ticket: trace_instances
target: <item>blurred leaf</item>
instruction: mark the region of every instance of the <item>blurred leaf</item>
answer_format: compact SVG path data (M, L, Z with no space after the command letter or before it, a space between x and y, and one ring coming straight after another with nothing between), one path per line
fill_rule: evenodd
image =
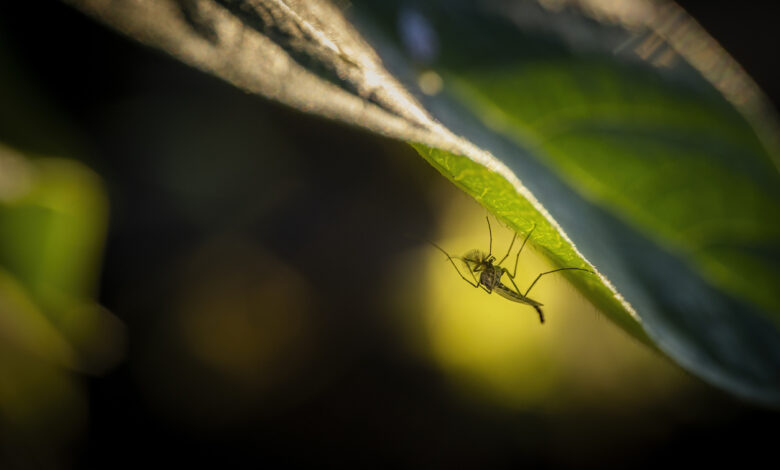
M69 0L83 10L133 36L246 89L296 107L411 142L428 161L518 232L539 226L533 242L558 266L588 266L590 259L602 275L569 277L582 293L612 319L636 337L655 344L689 370L733 392L762 401L780 403L780 334L777 329L778 223L772 215L778 203L776 116L756 86L729 56L675 4L667 2L543 2L553 10L529 2L431 2L414 9L402 1L358 2L348 12L390 69L407 83L405 88L386 72L377 54L328 2L209 0L151 1ZM407 90L424 91L424 108Z
M52 101L44 97L0 42L0 135L0 140L30 153L23 153L0 143L0 461L17 460L28 465L47 467L59 456L63 446L72 441L84 428L87 412L86 394L74 371L101 372L119 360L123 340L121 323L94 301L106 228L107 202L99 177L78 162L61 159L30 159L29 154L83 155L83 146L69 121L60 115Z
M18 279L18 284L9 277L4 284L8 303L4 303L7 325L15 326L4 334L20 335L18 340L23 343L32 343L26 336L54 338L36 345L44 354L51 346L58 350L69 350L58 342L49 329L54 328L78 353L77 360L59 358L79 369L100 371L117 360L121 346L121 327L118 321L94 303L99 265L106 229L107 207L103 189L97 176L79 163L70 160L42 159L30 162L6 147L0 147L1 166L15 176L13 185L0 183L0 192L5 195L0 201L0 264L6 272ZM49 324L41 323L38 311L42 312Z
M56 159L40 159L33 164L35 182L23 196L15 199L3 214L3 238L7 246L14 246L14 250L4 250L3 262L30 286L37 298L46 299L49 291L69 292L78 297L83 297L92 294L95 289L98 261L102 248L107 212L106 202L97 176L76 162Z
M20 349L30 354L38 355L48 362L62 366L74 367L76 362L74 351L60 333L40 311L15 279L6 272L0 268L0 339L3 343L11 345L16 349Z

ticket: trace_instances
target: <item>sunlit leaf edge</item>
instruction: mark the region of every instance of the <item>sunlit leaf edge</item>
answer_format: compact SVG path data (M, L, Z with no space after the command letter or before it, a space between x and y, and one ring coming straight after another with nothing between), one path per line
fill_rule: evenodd
M534 235L530 242L557 267L578 267L599 270L581 256L575 248L548 219L529 201L515 190L513 185L502 175L486 168L467 157L417 143L410 142L411 146L429 163L458 187L471 196L496 217L518 233L526 233L535 225ZM575 271L562 273L595 307L617 325L639 341L655 349L655 345L646 333L640 322L621 297L602 274L590 275Z
M598 182L588 174L573 174L552 156L565 151L549 147L554 138L536 129L535 124L506 112L488 98L465 76L452 72L446 76L453 85L454 96L484 122L490 122L492 129L523 147L533 149L528 153L547 166L585 199L598 200L600 204L619 216L622 221L647 235L657 243L670 249L697 267L698 274L721 289L741 298L746 299L763 309L763 313L777 323L780 312L777 308L777 298L767 284L769 280L757 282L756 275L740 276L710 257L698 246L690 241L681 239L674 227L656 221L651 212L646 211L646 202L623 199L619 188L613 191L609 187L608 180ZM776 173L768 151L753 133L749 124L734 110L729 110L732 114L707 114L699 108L693 108L698 113L695 119L670 123L669 116L664 116L666 126L685 125L687 130L699 125L706 131L716 129L718 138L734 142L757 159L767 159L759 163L764 164L767 178ZM682 105L690 108L705 105L695 99ZM765 239L771 241L777 236L767 227L770 232L763 235ZM730 195L739 189L734 176ZM726 171L721 179L728 180L730 174ZM761 269L753 269L751 273L759 273ZM697 121L705 121L706 126ZM713 165L710 170L718 169Z

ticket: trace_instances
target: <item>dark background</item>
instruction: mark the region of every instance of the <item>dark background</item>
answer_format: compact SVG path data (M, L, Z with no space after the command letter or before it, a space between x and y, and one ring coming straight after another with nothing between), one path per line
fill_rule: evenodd
M660 410L673 432L656 435L633 422L612 423L595 415L569 417L567 437L555 440L543 412L510 412L488 406L466 405L452 397L446 380L437 369L410 357L390 332L386 302L388 267L413 244L403 233L429 234L435 227L436 208L428 195L432 186L450 185L406 145L298 112L241 91L119 35L58 2L5 2L0 8L0 38L39 101L33 118L19 116L15 126L1 130L0 141L34 153L78 158L99 173L106 183L112 210L98 301L126 323L128 338L127 359L104 376L87 378L88 422L83 432L65 443L21 453L14 463L31 468L55 463L78 468L200 464L209 466L284 467L330 464L352 466L400 465L469 468L633 465L643 467L771 460L779 413L744 404L705 386L701 399L709 403L707 416L685 414L685 400ZM276 381L233 382L188 359L174 332L180 300L217 278L245 295L253 279L288 278L290 269L304 277L306 287L292 294L307 298L308 348L305 359L281 362ZM757 3L681 2L684 6L746 69L778 104L777 19ZM257 242L263 250L234 248Z

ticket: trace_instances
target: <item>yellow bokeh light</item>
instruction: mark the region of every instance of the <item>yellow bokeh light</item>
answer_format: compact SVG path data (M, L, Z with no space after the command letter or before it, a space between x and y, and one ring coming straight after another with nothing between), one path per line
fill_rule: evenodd
M600 315L593 306L560 275L545 276L528 295L544 304L545 323L541 325L536 312L532 308L470 286L460 278L442 253L432 247L418 253L425 261L421 327L430 358L452 379L456 391L473 399L517 410L540 409L563 412L574 409L624 410L659 401L679 393L694 382L684 373L656 353L636 342ZM472 249L488 250L489 241L485 210L464 197L454 197L443 210L437 243L457 257ZM521 254L516 281L521 290L525 289L539 273L554 268L533 250L530 241ZM513 232L491 216L493 236L493 254L500 259L505 255ZM511 269L518 244L514 244L513 255L503 264Z
M179 266L168 275L175 279L170 302L171 315L163 318L134 362L145 392L161 411L196 426L207 428L239 422L257 414L275 412L294 403L313 389L307 373L312 362L317 338L312 315L315 301L312 288L294 268L250 238L228 234L207 240L182 256Z
M179 330L187 350L192 357L227 377L260 389L277 380L284 370L290 369L305 353L309 338L307 321L311 306L308 287L300 276L290 267L258 246L235 240L222 240L203 248L190 259L191 266L198 266L184 274L187 286L178 304Z
M429 264L430 291L425 310L427 314L426 322L431 338L432 353L445 369L453 373L466 382L479 387L481 383L491 389L504 401L521 405L538 399L547 391L556 374L555 362L541 347L542 337L533 331L540 326L537 315L530 307L510 302L502 298L471 287L460 279L449 264L443 263L439 252Z

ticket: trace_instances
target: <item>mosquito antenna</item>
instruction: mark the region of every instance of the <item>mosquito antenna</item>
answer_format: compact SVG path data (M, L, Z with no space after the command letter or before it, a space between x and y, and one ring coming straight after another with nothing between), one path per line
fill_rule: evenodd
M474 287L479 287L479 283L475 279L473 282L464 276L459 269L454 261L453 257L445 250L437 244L432 241L426 239L418 238L421 240L425 241L429 243L444 254L448 259L462 279L467 282ZM469 270L473 277L474 276L473 271Z
M569 267L567 268L561 268L539 274L535 280L531 284L523 296L526 297L532 288L542 276L553 273L566 270L578 270L587 272L593 274L593 272L587 269L579 268Z

